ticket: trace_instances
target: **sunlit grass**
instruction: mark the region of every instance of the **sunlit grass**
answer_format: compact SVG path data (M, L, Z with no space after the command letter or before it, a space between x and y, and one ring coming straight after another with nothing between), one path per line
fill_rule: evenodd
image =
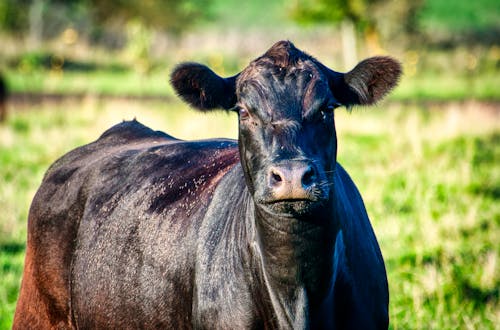
M469 99L490 100L499 100L500 96L498 86L500 86L500 76L497 71L482 73L448 73L444 74L430 73L424 73L414 76L403 76L400 86L395 91L391 99L398 100L442 100L465 100Z
M466 102L462 103L419 105L386 104L374 109L356 109L350 114L338 108L336 117L339 145L338 158L354 179L363 196L386 261L391 293L390 315L392 329L496 329L500 323L499 289L500 225L500 172L497 165L500 160L500 121L496 105ZM13 108L7 122L0 127L0 329L10 329L21 276L26 232L26 220L30 202L48 166L60 156L75 147L96 140L105 129L125 119L134 118L156 130L163 130L182 139L196 139L218 136L235 137L237 130L236 116L224 113L204 114L189 110L184 104L155 102L142 103L124 100L106 101L87 96L83 101L52 104L46 103L35 107Z
M67 95L76 94L122 95L141 96L174 96L169 83L169 70L163 69L146 75L130 71L121 72L107 71L82 72L39 70L24 72L16 70L7 71L6 74L12 92L33 93L50 93Z

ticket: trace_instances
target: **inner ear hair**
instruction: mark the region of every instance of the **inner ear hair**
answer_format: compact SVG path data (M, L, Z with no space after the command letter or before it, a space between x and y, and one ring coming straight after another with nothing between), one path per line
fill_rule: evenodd
M344 75L344 81L349 87L358 97L357 104L366 105L370 105L379 101L395 87L399 81L402 71L401 64L393 58L386 56L377 56L363 60L353 69Z

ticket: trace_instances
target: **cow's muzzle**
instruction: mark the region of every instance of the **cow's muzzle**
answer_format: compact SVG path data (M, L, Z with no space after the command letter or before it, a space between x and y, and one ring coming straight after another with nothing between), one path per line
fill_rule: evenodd
M307 200L313 201L317 199L313 191L318 184L318 174L316 168L308 162L288 161L271 166L268 170L267 177L267 184L270 198L268 202L294 201Z

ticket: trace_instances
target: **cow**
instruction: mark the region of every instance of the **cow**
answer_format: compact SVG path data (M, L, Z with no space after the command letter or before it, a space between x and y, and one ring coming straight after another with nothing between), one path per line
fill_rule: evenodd
M119 123L102 134L96 141L73 150L55 162L48 170L30 208L25 266L13 329L262 329L386 329L388 325L388 285L383 258L359 192L346 171L337 162L337 141L334 120L334 109L341 106L370 105L378 101L396 85L401 73L401 66L396 60L385 56L368 58L346 73L333 71L287 41L279 41L235 76L223 78L204 65L189 62L178 65L171 74L171 82L178 95L191 106L202 111L221 109L237 112L239 126L238 140L224 139L185 141L146 127L135 120Z

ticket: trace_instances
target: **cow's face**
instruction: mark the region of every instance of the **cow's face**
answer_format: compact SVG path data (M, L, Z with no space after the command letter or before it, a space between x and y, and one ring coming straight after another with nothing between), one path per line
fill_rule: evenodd
M256 202L270 212L298 215L309 212L329 199L332 176L336 161L336 139L333 109L341 104L330 91L327 77L313 61L305 57L296 59L293 63L285 63L288 59L274 58L266 55L252 63L239 75L236 86L237 101L235 107L239 115L239 142L241 159L249 189L252 193Z
M345 74L332 71L313 58L297 49L289 42L282 41L277 43L262 56L254 61L237 76L222 79L205 66L193 63L181 64L172 74L173 86L184 100L201 110L220 108L237 111L239 118L239 143L241 160L248 187L259 207L270 213L295 216L306 215L321 207L330 199L336 160L337 145L334 118L334 109L342 105L371 104L382 98L396 84L401 72L400 65L389 57L375 57L362 62L350 72Z

